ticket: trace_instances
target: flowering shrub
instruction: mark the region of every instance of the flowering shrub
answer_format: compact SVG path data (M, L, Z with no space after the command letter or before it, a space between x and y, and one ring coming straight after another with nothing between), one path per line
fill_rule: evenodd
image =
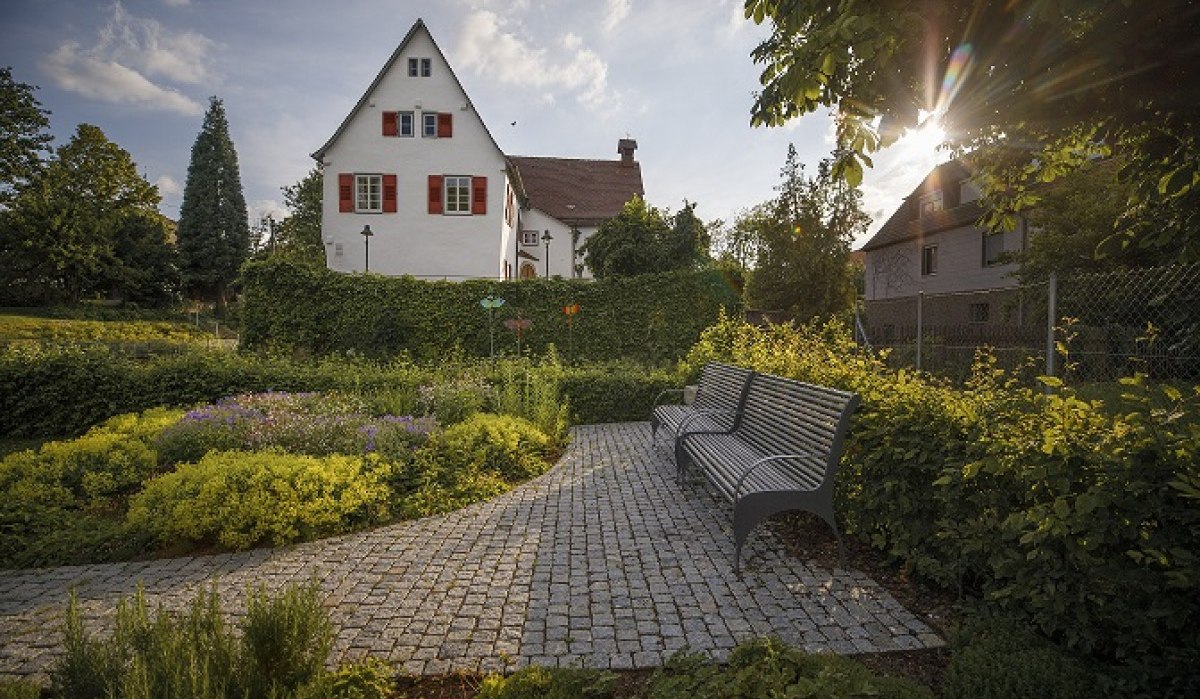
M269 449L313 456L380 452L391 458L402 458L420 443L437 426L434 419L390 416L377 418L364 414L362 401L354 397L336 394L269 392L236 396L188 412L175 424L162 431L155 441L161 463L169 464L196 462L210 451L241 449L254 451Z

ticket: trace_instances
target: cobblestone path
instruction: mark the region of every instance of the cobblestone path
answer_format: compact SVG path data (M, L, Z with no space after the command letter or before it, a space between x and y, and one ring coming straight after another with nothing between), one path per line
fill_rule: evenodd
M768 528L759 528L744 552L744 580L732 573L731 509L698 484L678 485L667 447L651 445L647 422L575 427L569 452L551 472L499 498L450 514L285 548L191 558L0 572L0 676L40 676L59 652L61 620L70 588L76 588L88 626L105 629L118 599L132 595L140 581L152 607L179 608L214 580L229 613L240 614L247 586L262 584L269 590L314 577L320 581L337 634L334 656L344 658L368 654L385 658L414 674L435 674L453 669L488 670L523 664L563 665L575 663L614 669L655 666L684 645L722 657L743 638L770 633L812 650L858 653L940 646L942 641L874 582L858 572L820 570L787 555Z

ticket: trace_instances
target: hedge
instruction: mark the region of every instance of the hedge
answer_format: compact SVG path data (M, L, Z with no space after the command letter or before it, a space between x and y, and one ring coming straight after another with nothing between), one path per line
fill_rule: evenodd
M12 347L0 350L0 437L76 435L114 415L141 411L158 406L186 406L214 402L226 396L271 390L292 392L338 390L356 393L376 402L394 398L401 413L412 410L421 386L440 384L442 393L454 388L455 373L497 383L513 382L513 372L529 371L528 381L552 387L559 396L506 396L514 401L537 405L561 399L569 404L573 423L595 423L646 419L658 391L679 384L671 372L644 368L632 363L610 363L563 366L553 360L491 363L486 361L450 362L427 368L404 362L381 362L348 358L301 361L225 352L198 350L137 360L103 347ZM549 433L559 432L551 424L556 416L527 415Z
M501 297L507 302L495 312L494 328L497 352L516 353L518 339L501 322L519 316L532 321L522 337L522 348L541 355L553 343L568 361L630 359L661 365L676 361L695 343L701 331L715 321L721 309L734 309L739 302L737 294L718 271L682 272L595 281L551 279L513 281L477 280L446 282L366 274L348 275L273 259L248 263L243 269L243 346L251 349L274 348L320 356L335 354L387 358L403 353L417 360L438 359L458 350L473 356L489 356L489 314L479 303L484 297ZM578 303L579 313L567 317L564 307Z
M686 361L691 372L712 358L730 361L759 370L855 391L863 398L853 421L838 482L837 511L849 529L901 561L916 574L980 598L993 609L1016 616L1077 651L1140 668L1148 681L1181 687L1200 678L1200 482L1200 388L1185 395L1174 388L1151 388L1139 379L1128 380L1127 395L1114 404L1083 400L1064 387L1049 395L1021 387L984 359L963 390L908 372L887 369L878 358L861 352L842 327L761 329L725 320L707 332Z

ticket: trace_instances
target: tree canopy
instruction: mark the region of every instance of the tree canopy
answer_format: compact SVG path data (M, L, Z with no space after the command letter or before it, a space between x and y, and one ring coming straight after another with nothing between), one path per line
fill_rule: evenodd
M322 202L323 170L317 165L302 179L294 185L282 187L284 202L290 214L279 226L276 232L275 249L272 254L280 255L296 261L317 266L325 266L326 261L321 231L322 221Z
M775 125L822 108L832 108L836 121L834 172L856 186L873 152L890 144L927 114L936 115L958 152L974 152L995 211L991 225L1012 225L1015 212L1037 203L1036 183L1050 181L1081 166L1095 152L1115 151L1125 158L1121 178L1130 188L1113 242L1122 246L1168 247L1183 259L1200 259L1200 146L1195 135L1200 122L1200 93L1192 88L1200 79L1200 5L1186 0L1104 2L1099 0L980 0L840 2L821 0L746 0L746 17L772 25L772 33L751 54L763 68L751 119L754 125Z
M181 270L186 287L192 295L215 300L219 305L224 303L228 288L236 278L240 267L249 257L251 245L247 211L239 171L237 154L228 129L228 124L222 100L212 97L199 134L192 148L178 226L178 246Z
M37 87L14 81L10 67L0 68L0 207L10 204L19 189L26 184L42 169L44 154L48 154L52 137L49 133L49 112L41 107L34 94Z
M642 198L634 196L624 207L620 214L602 224L597 232L587 238L581 248L586 263L595 277L626 276L695 268L707 258L708 238L707 227L694 213L695 204L684 201L684 206L675 214L648 206Z
M844 181L832 176L832 165L829 161L821 162L815 177L805 176L794 145L789 145L778 196L741 215L734 225L742 239L751 240L756 259L745 288L746 303L751 307L766 310L781 310L797 320L806 321L815 317L826 317L849 310L854 300L855 281L849 262L850 243L855 235L864 231L870 220L861 209L861 194Z

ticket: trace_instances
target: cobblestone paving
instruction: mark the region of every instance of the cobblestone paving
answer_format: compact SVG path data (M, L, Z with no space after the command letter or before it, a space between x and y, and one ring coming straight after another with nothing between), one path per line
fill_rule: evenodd
M280 549L156 561L0 572L0 676L43 676L59 651L61 622L69 589L76 589L87 626L105 630L118 598L132 596L140 582L151 605L177 609L214 581L230 614L242 613L247 586L260 584L272 591L294 581L319 580L336 627L335 658L369 655L389 659L413 674L435 674L453 669L488 670L527 664L558 665L578 664L615 669L656 666L684 645L722 658L741 639L770 633L811 650L858 653L940 646L942 640L860 572L821 570L789 556L768 528L760 528L744 551L744 579L733 575L730 508L697 484L677 485L667 447L650 445L648 422L575 427L570 451L552 471L500 498L447 515Z

